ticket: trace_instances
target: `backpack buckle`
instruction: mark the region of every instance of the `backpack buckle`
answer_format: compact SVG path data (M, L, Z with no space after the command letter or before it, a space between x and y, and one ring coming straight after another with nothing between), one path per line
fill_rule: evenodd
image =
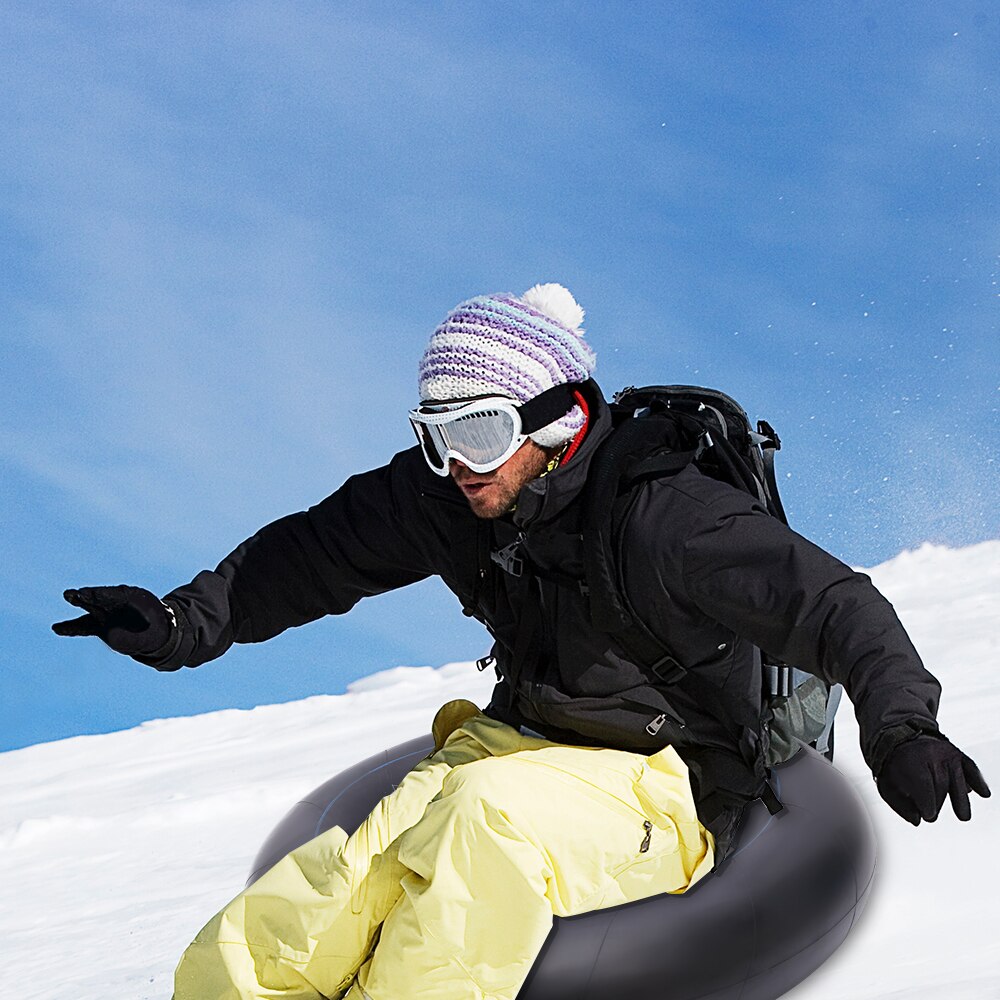
M524 560L516 554L520 544L520 539L511 543L498 551L491 551L490 556L491 560L500 566L505 572L514 577L522 577L524 568Z
M781 440L768 421L762 419L757 421L757 434L760 438L754 442L763 448L771 448L775 450L781 450Z
M673 657L669 653L651 665L650 669L662 680L669 685L675 684L687 675L688 671Z
M769 693L772 698L781 697L788 697L792 694L793 682L792 668L784 664L774 663L766 663L765 667L767 671Z

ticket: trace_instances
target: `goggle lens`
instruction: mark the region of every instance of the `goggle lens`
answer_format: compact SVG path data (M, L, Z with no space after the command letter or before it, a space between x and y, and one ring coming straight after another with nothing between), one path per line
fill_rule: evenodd
M462 416L450 423L441 425L437 428L445 445L445 451L452 450L468 460L468 464L485 465L496 461L508 451L515 437L514 421L509 413L493 410Z

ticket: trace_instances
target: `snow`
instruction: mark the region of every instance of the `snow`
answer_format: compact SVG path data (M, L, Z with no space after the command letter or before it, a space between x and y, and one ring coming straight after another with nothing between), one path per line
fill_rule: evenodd
M0 965L0 996L85 1000L166 1000L178 955L203 923L242 887L256 850L277 821L303 794L346 766L390 745L427 731L436 707L451 698L467 697L482 704L489 695L493 672L479 673L471 663L440 667L398 667L357 682L344 695L150 722L132 730L38 745L0 755L0 939L5 959ZM857 748L854 720L845 707L838 722L837 763L865 798L880 838L876 884L868 908L847 942L820 970L788 995L796 1000L943 1000L1000 999L1000 810L996 800L973 799L973 822L961 825L949 811L936 823L912 828L881 803ZM930 668L944 683L941 728L974 758L994 787L1000 784L1000 687L994 679L1000 645L1000 540L956 551L927 545L869 571L876 583L893 602Z

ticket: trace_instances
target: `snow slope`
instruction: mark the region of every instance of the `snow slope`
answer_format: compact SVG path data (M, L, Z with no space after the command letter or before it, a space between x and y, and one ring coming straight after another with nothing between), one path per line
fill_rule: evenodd
M301 795L340 769L389 745L426 731L437 705L456 696L485 702L491 679L466 663L436 669L399 667L355 683L346 695L316 697L293 703L151 722L129 731L59 741L0 754L0 997L21 1000L163 1000L171 995L172 968L184 946L209 916L241 888L256 850L270 829ZM1000 805L974 799L974 821L963 826L952 815L914 830L879 800L856 746L856 729L849 710L842 710L838 733L838 764L862 792L874 819L880 843L877 882L868 909L846 945L818 972L789 995L797 1000L1000 1000ZM944 683L941 727L977 761L995 788L1000 785L1000 685L995 678L1000 642L1000 540L958 551L925 546L872 570L876 584L891 598L929 666Z

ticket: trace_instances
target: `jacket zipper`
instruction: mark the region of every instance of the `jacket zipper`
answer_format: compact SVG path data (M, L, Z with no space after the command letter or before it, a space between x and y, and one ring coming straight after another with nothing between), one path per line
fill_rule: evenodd
M649 850L651 842L652 823L648 820L643 821L643 827L645 831L645 836L640 846L639 853L645 853Z
M655 736L666 722L667 717L665 713L662 713L656 717L646 726L646 730L650 735Z

